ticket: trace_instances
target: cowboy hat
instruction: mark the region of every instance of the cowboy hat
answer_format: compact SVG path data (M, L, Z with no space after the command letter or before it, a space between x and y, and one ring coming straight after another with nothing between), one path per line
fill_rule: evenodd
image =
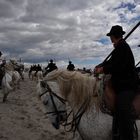
M115 25L114 27L113 25L109 33L107 33L107 36L116 35L124 35L125 33L125 31L123 31L122 27L118 25Z

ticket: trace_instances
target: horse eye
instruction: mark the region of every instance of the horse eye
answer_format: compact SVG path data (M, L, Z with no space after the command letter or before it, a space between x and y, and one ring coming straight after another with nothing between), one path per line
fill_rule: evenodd
M46 86L46 83L43 81L40 82L40 83L43 88L47 87Z

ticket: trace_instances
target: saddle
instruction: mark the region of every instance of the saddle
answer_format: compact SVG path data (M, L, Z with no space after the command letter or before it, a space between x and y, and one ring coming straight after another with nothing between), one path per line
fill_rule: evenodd
M106 113L112 116L115 109L115 105L116 95L114 90L112 86L112 84L110 78L108 78L104 80L103 83L104 84L103 89L102 99L100 107L102 112L105 113ZM135 119L140 119L140 85L136 92L136 95L132 103L133 106L133 110L132 115L133 115Z

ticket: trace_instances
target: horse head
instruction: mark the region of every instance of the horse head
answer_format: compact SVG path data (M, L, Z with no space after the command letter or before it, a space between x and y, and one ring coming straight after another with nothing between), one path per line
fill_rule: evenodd
M67 116L65 100L64 99L60 97L58 90L58 86L55 82L39 81L37 85L37 91L39 96L43 102L44 106L46 110L46 114L47 114L53 126L57 129L59 129L61 123L66 120L66 116ZM52 88L55 89L57 93L53 92L50 87L54 87Z

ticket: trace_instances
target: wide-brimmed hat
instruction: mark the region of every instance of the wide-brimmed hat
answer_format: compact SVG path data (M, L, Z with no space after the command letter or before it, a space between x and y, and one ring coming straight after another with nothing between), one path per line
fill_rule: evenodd
M107 36L116 35L124 35L125 34L125 30L124 32L123 29L121 26L117 25L114 26L113 25L109 33L107 33Z

